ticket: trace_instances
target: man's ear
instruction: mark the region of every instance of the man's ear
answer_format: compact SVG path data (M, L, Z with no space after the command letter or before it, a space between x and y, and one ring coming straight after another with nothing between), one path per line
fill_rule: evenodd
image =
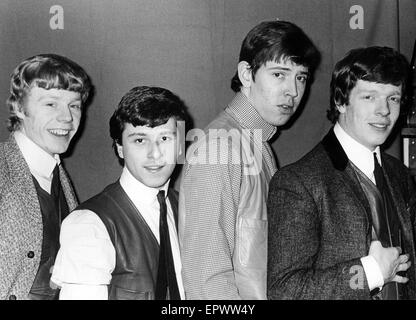
M242 85L244 88L248 88L250 87L253 80L252 74L252 70L250 65L245 61L240 61L238 64L238 75L240 82L241 80Z
M122 145L121 145L117 143L116 142L117 152L118 156L123 159L124 159L123 150L123 149Z
M20 119L23 120L26 116L23 106L20 105L22 104L15 102L13 104L12 102L13 110L14 114Z
M346 112L346 106L345 104L339 105L341 104L336 104L336 106L337 110L341 113L339 114L342 114Z

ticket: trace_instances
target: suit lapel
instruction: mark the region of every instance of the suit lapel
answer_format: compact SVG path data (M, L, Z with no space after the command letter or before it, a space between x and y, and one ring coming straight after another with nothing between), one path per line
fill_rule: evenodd
M41 210L32 176L28 166L21 153L12 135L9 139L5 144L4 149L5 157L9 170L11 185L11 192L16 195L16 199L19 199L20 204L19 208L24 215L24 220L20 222L28 226L25 230L29 233L25 235L36 243L42 240L42 236L43 230ZM36 244L40 247L41 243Z
M332 127L331 129L321 142L330 159L335 169L338 170L342 177L346 187L354 194L358 202L362 208L367 225L367 231L370 232L371 230L372 222L371 209L369 205L368 201L357 177L354 169L350 164L347 156L341 145L335 135Z
M65 168L64 170L62 163L59 167L59 172L62 190L63 190L68 206L69 212L70 212L76 208L78 204L77 198L73 188L70 180L67 174Z

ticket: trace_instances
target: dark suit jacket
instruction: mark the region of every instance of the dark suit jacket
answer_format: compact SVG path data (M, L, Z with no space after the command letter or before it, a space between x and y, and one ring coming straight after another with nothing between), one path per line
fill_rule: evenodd
M0 144L0 299L8 299L13 296L19 299L27 299L38 269L40 261L43 233L42 216L36 191L30 171L12 135L8 141ZM69 210L73 210L77 204L75 194L66 172L60 167L60 180L68 205Z
M369 204L344 151L331 129L325 138L310 152L299 161L278 171L270 182L268 205L269 237L268 244L268 298L273 299L370 299L370 293L360 258L368 255L371 238L372 221ZM393 197L403 232L405 252L410 254L412 265L406 273L410 280L407 285L410 298L415 298L415 244L414 240L415 220L414 204L416 195L412 181L405 166L398 160L382 152L383 170Z

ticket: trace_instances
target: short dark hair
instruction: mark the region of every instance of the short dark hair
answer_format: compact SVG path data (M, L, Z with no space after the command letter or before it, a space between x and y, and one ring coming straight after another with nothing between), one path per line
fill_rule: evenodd
M245 61L249 64L252 71L253 80L258 69L269 61L274 61L278 62L282 59L287 59L298 65L302 65L308 68L311 74L320 62L320 53L306 34L297 26L291 22L275 20L277 21L266 21L262 22L249 31L242 43L238 62ZM240 91L242 84L238 76L238 71L231 80L231 89L235 92Z
M349 51L343 59L336 63L332 76L330 87L330 107L327 111L327 116L330 121L334 123L338 120L339 112L336 105L348 105L351 91L355 86L358 80L362 80L398 86L402 85L402 90L403 94L407 91L405 88L409 70L409 65L405 57L397 51L389 47L372 46L365 48L359 48Z
M188 121L188 116L184 102L176 95L166 89L158 87L140 86L133 88L123 96L109 122L110 130L110 135L113 140L113 145L117 155L116 144L122 145L122 134L125 128L125 124L129 123L135 126L147 126L152 128L166 123L172 117L179 121Z
M63 56L55 54L40 54L26 59L19 64L14 70L11 76L10 91L10 95L6 102L9 108L8 131L14 131L20 128L20 120L15 113L15 109L19 111L27 94L32 87L37 87L45 89L62 89L70 91L79 92L83 103L87 100L92 86L89 77L82 67L73 61Z

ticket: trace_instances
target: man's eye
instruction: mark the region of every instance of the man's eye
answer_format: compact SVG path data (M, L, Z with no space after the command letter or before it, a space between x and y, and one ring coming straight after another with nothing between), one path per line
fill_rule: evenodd
M401 97L397 96L392 96L394 97L390 97L390 99L393 103L398 104L400 104L401 100Z
M141 138L137 138L135 141L136 143L141 144L144 142L144 139Z
M47 105L45 106L51 107L55 107L55 103L50 102L45 104Z
M283 78L284 76L284 74L280 72L277 72L273 73L273 76L277 78Z
M306 76L299 76L298 75L297 80L302 83L306 83L308 77Z
M81 105L79 104L73 104L75 105L71 105L70 108L74 109L79 110L81 109Z
M163 141L167 141L171 140L171 137L167 136L162 136L161 139Z
M366 100L372 100L375 98L371 95L365 95L363 98Z

